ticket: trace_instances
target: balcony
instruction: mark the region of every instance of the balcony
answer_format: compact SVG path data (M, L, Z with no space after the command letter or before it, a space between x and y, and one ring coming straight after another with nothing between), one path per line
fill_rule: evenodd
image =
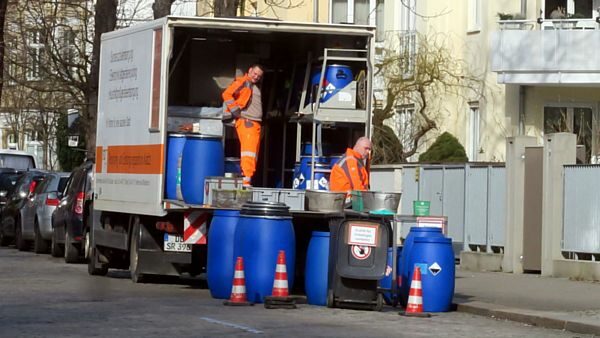
M545 20L541 24L533 20L508 20L499 22L500 29L492 33L490 41L491 63L491 69L498 74L498 83L510 84L549 85L600 85L600 26L594 19L568 19L564 20Z

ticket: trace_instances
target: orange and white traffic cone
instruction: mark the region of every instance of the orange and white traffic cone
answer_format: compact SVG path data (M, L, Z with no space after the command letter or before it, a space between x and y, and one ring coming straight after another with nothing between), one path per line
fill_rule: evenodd
M421 272L419 267L415 267L414 269L412 281L410 285L409 295L406 308L406 311L400 313L401 315L419 317L430 317L430 313L423 313L423 304L422 283Z
M295 299L289 296L287 271L286 267L285 250L280 250L278 254L277 262L275 270L275 274L272 292L271 296L265 298L265 307L270 309L275 308L296 308Z
M289 297L288 284L288 280L286 268L285 251L279 250L278 257L275 271L275 275L272 292L273 297Z
M229 301L224 301L224 305L240 306L249 305L253 305L247 301L243 261L243 257L237 257L235 267L233 281L232 286L232 290Z

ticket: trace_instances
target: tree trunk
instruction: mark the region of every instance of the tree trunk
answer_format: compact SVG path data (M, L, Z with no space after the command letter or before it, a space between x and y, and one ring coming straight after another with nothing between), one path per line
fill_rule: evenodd
M2 92L4 80L4 58L5 50L4 29L6 17L6 13L8 4L8 0L0 0L0 103L2 102L1 97L2 99Z
M118 0L98 0L95 7L95 26L90 73L90 78L86 92L88 106L84 110L84 120L87 125L85 127L87 158L95 158L96 128L98 94L99 70L100 47L101 34L115 29L117 21L117 10Z
M168 15L171 14L171 7L173 3L176 0L155 0L152 6L153 13L154 17L154 19L157 19Z
M214 17L235 17L237 14L237 9L239 5L240 0L214 0L213 5L214 3Z

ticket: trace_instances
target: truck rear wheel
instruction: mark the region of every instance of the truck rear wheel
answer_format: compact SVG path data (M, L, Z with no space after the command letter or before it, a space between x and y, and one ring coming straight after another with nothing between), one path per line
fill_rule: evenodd
M131 235L130 252L130 261L129 268L131 275L131 280L135 283L143 283L145 280L145 275L141 271L139 267L139 250L140 248L142 224L140 222L139 217L134 217Z

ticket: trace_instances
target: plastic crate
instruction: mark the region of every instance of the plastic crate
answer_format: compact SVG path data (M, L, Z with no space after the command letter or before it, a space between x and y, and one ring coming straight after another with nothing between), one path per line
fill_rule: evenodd
M252 193L248 190L237 190L217 189L213 189L213 199L211 205L218 208L232 208L237 209L241 208L244 203L248 201L252 200Z
M252 188L252 201L273 202L281 202L285 204L290 207L290 210L304 211L305 205L305 191L303 190L288 189L266 188Z
M204 204L209 205L215 205L215 200L213 196L215 189L222 190L242 190L243 186L242 177L224 177L210 176L206 178L204 184Z

